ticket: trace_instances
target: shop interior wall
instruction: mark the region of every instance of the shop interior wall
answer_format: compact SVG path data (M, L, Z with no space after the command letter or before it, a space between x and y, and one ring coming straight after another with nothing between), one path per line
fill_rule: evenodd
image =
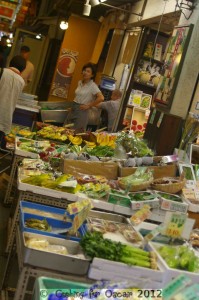
M82 78L81 75L82 66L87 62L92 61L91 58L98 34L100 27L100 23L89 19L72 15L69 20L69 28L66 30L61 49L64 48L75 51L79 52L78 58L73 77L71 83L67 99L67 101L73 101L74 97L75 90L77 86L77 82ZM49 94L48 101L64 101L64 99L50 95Z
M190 112L197 114L199 114L199 82L197 85L193 99L193 101L191 107Z
M183 118L186 118L193 96L194 88L198 77L199 63L199 37L198 33L199 23L199 0L197 0L196 7L191 16L187 21L183 14L179 20L179 25L185 25L194 24L194 26L191 38L185 58L180 76L174 97L172 105L170 112ZM187 16L191 12L186 12Z

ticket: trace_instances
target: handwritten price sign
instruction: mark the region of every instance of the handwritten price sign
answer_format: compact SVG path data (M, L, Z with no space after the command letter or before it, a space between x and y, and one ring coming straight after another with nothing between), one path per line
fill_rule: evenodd
M178 238L182 237L182 232L183 234L185 224L187 220L187 216L184 214L172 213L170 216L169 220L167 220L165 230L165 235L169 236L173 238Z

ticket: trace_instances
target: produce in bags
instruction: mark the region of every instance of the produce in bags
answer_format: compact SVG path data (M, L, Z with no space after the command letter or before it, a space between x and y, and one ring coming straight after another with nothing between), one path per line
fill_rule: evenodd
M192 248L186 245L175 247L165 245L158 248L157 249L160 254L166 262L170 268L185 270L191 272L199 272L199 255L196 254Z
M104 239L102 233L98 232L87 232L83 237L80 242L80 244L83 249L85 253L88 257L92 258L96 257L125 263L125 264L137 266L154 269L157 269L157 265L156 256L154 252L150 252L134 247L127 245L122 244L119 242L115 242L108 239Z

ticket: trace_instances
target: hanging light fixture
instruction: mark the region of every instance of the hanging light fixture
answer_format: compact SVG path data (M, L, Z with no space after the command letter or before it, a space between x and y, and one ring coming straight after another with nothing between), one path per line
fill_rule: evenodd
M91 5L89 4L89 0L86 0L86 1L83 8L83 15L85 16L89 16L91 11Z
M61 21L60 24L60 28L63 30L67 30L68 28L68 22L66 21Z

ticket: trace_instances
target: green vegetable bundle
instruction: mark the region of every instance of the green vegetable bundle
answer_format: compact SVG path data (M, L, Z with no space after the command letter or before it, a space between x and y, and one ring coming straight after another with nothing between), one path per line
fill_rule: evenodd
M25 223L25 225L26 227L38 230L46 231L50 232L51 231L51 227L48 223L46 219L41 220L35 219L30 218L32 219L27 219Z
M143 140L133 135L131 135L125 132L122 132L117 138L116 143L122 145L126 151L127 153L131 152L132 156L135 157L153 156L154 154L152 150L148 148L147 143Z
M98 232L87 232L85 236L81 240L80 244L82 247L86 255L92 258L96 257L114 261L126 263L126 264L154 269L157 269L156 255L152 252L150 252L134 247L127 245L122 244L119 242L115 242L108 239L104 239L102 233Z
M137 185L141 184L145 182L151 181L153 180L153 176L151 171L146 169L148 168L146 167L138 167L135 173L131 175L124 177L123 177L119 179L119 183L127 187L130 186Z
M112 147L108 146L97 146L94 148L86 148L86 150L85 150L89 155L103 157L112 157L114 154L114 149Z
M158 251L160 254L164 259L170 268L180 269L192 272L199 272L199 256L196 255L192 248L185 246L174 247L170 246L163 246L158 249Z

